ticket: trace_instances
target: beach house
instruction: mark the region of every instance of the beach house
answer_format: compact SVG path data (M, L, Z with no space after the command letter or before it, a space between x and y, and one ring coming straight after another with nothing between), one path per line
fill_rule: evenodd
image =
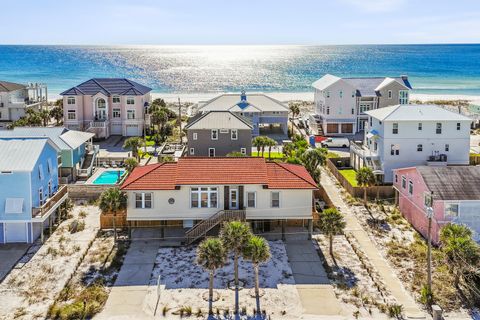
M262 232L270 231L286 222L291 221L311 226L313 207L313 190L317 189L317 185L305 168L299 165L271 162L259 157L236 157L214 158L185 157L176 162L169 162L150 165L135 168L120 188L128 194L128 201L126 217L132 227L148 225L178 225L186 229L185 238L188 244L206 235L210 231L226 220L237 219L250 221L254 230Z
M392 78L388 77L370 77L348 78L342 78L329 74L327 74L313 83L314 93L315 112L318 134L322 135L333 136L337 135L341 136L352 135L365 129L365 124L368 118L366 111L399 104L409 104L409 90L412 88L406 76Z
M430 206L433 214L431 233L433 243L439 243L439 232L442 226L450 222L465 225L472 229L476 241L480 241L480 166L450 166L444 167L420 166L394 170L394 185L397 195L399 209L404 217L425 237L427 237L428 227L427 211Z
M211 111L229 111L240 116L247 118L252 125L252 134L254 137L260 135L266 135L278 141L288 138L288 116L289 110L288 106L277 100L262 93L247 93L243 90L240 94L230 93L220 95L206 102L200 102L193 107L193 113L205 113Z
M41 107L43 103L47 102L47 86L43 84L34 83L26 85L4 81L0 81L0 129L5 129L12 122L18 120L26 115L26 109L32 109L38 111Z
M0 131L0 139L30 138L31 139L42 139L49 138L59 150L58 165L59 163L59 176L63 184L78 180L76 178L87 178L91 175L99 149L98 145L94 145L92 141L94 135L93 133L71 130L64 127L16 127L12 130L6 130Z
M237 114L227 111L208 111L210 112L200 113L191 119L186 127L188 139L188 156L206 156L210 157L219 156L223 157L232 152L238 152L250 156L252 147L252 126L248 119Z
M107 138L111 135L130 136L142 136L145 122L145 110L149 105L151 101L150 88L130 80L121 78L95 78L84 82L61 93L63 97L64 115L64 123L67 128L95 133L96 137L101 138Z
M469 165L470 131L471 119L460 114L455 113L434 105L397 105L366 111L368 118L365 137L362 144L351 143L350 148L350 165L357 169L366 166L371 167L384 183L393 183L393 169L427 165L432 166L463 165Z
M66 186L59 186L57 157L59 150L52 141L45 139L20 139L0 140L0 190L0 243L20 242L31 243L40 236L43 236L43 230L55 216L55 211L66 199L68 195Z

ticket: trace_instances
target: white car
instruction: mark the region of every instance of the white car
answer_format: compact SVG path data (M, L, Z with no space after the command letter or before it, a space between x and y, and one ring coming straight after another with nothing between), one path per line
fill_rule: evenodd
M336 138L328 138L325 140L321 142L322 147L326 147L331 148L331 147L344 148L348 147L350 143L348 138L334 137Z

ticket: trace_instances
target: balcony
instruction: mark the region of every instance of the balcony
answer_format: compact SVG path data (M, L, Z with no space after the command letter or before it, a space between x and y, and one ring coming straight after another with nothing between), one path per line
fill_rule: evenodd
M427 161L427 165L430 166L446 166L447 164L447 155L445 154L434 154L436 155L428 156Z
M52 213L56 209L65 201L68 196L67 187L65 184L58 189L58 191L49 198L46 201L41 207L32 208L32 219L38 219L43 220L42 218L46 217Z
M350 146L350 153L353 153L363 158L368 157L376 158L378 157L378 153L372 151L364 146L363 144L351 143Z

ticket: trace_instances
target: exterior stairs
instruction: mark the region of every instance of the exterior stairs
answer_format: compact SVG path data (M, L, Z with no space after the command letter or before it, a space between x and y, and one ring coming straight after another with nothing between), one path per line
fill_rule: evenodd
M207 219L205 219L198 223L192 228L185 233L186 244L189 245L197 240L206 236L208 232L216 226L226 221L231 221L236 220L245 221L246 217L246 210L221 210L213 215Z
M92 153L90 153L86 155L84 160L83 162L82 169L88 169L90 166L93 160L94 156L94 154Z

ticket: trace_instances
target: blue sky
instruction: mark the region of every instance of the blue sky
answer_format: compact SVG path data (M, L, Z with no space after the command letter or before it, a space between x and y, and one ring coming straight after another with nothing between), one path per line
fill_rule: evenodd
M0 44L353 44L414 43L480 43L480 1L476 0L272 0L107 0L23 0L2 2L2 17L0 21Z

